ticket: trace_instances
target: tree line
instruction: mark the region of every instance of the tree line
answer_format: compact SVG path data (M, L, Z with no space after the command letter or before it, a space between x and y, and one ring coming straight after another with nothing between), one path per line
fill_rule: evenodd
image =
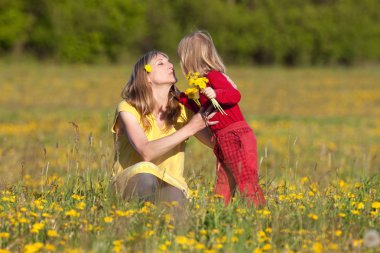
M175 55L177 45L181 37L194 30L201 29L209 31L220 53L225 60L232 63L276 64L295 65L350 64L365 62L378 62L380 58L380 1L376 0L209 0L106 0L62 0L58 1L44 0L0 0L0 55L31 55L39 59L50 59L60 62L77 63L118 62L131 55L137 55L152 49L162 50L170 55Z

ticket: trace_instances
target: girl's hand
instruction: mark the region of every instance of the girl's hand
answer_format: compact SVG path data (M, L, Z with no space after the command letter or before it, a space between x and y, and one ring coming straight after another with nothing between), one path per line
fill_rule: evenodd
M216 94L213 88L209 87L204 88L201 92L202 93L209 99L211 100L212 99L216 98Z

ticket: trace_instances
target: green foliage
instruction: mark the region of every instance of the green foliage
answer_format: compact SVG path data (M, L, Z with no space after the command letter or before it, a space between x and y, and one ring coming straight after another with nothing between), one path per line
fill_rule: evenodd
M380 21L380 2L376 0L364 0L359 3L352 0L339 1L335 0L224 0L194 1L178 0L167 1L157 0L138 1L134 0L111 0L107 1L91 0L78 1L72 0L59 1L37 0L33 1L21 0L11 1L5 0L0 3L0 51L2 55L14 51L24 51L40 57L54 58L59 61L95 63L101 61L117 62L127 55L137 55L154 48L166 52L170 55L175 54L177 45L182 36L197 29L203 29L210 32L220 53L226 61L236 63L278 64L294 65L351 64L369 61L380 61L380 29L378 25Z
M12 48L17 49L25 40L27 31L30 25L31 16L23 14L24 0L4 0L0 2L0 51L7 50Z

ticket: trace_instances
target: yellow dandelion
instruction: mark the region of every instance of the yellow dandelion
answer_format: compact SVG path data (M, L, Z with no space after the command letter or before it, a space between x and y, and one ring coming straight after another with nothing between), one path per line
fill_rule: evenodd
M317 242L318 243L314 243L312 247L314 253L322 253L323 251L323 245L321 243Z
M115 252L117 253L122 252L122 246L123 248L122 242L124 241L120 240L117 240L113 241L114 248L113 246L114 253Z
M76 208L80 210L84 210L84 209L86 205L82 200L81 202L79 202L76 206Z
M80 215L76 210L72 209L66 212L65 213L66 216L73 217L79 217Z
M306 210L306 207L302 205L301 204L298 208L302 211Z
M76 200L81 200L85 198L84 196L81 196L77 194L73 194L71 197Z
M152 68L150 64L146 64L144 67L145 71L148 73L150 73L152 70Z
M167 251L167 246L165 244L161 244L158 248L159 248L159 250L163 251Z
M233 243L237 243L239 240L239 238L235 236L232 236L231 239L232 244Z
M318 220L319 216L318 218L318 215L311 213L309 213L308 217L313 220Z
M120 210L116 210L115 213L117 216L121 217L125 216L125 212Z
M207 231L203 229L202 229L198 232L202 235L207 235Z
M217 249L222 249L223 247L223 245L219 243L218 243L213 247Z
M119 246L122 245L123 240L116 240L114 241L113 242L114 247L115 246Z
M36 223L34 224L33 225L31 231L33 233L39 233L40 230L44 228L45 225L42 223Z
M154 230L150 230L152 229L145 231L144 235L143 236L143 237L148 238L154 235Z
M212 229L211 232L211 234L215 234L213 235L218 234L219 234L220 231L217 229Z
M108 216L106 217L104 217L104 222L108 223L112 223L113 222L113 218Z
M361 213L357 210L351 210L351 213L355 215L359 215Z
M261 248L256 248L251 252L254 253L262 253L263 252Z
M45 245L41 244L43 243L37 242L36 243L30 244L25 245L24 248L24 253L34 253L40 251L43 247Z
M56 247L54 245L50 244L46 244L44 247L45 250L48 251L55 251L56 249Z
M233 231L235 235L242 235L244 233L244 229L240 228L235 228L237 229L233 229L235 230Z
M353 247L361 247L363 242L363 241L359 239L360 240L353 240L352 243Z
M271 250L271 248L272 248L270 244L266 243L268 244L265 244L262 248L262 250L267 251Z
M46 218L50 218L51 216L51 215L47 213L43 213L42 216L42 217Z
M0 238L9 238L10 236L10 234L6 232L0 232Z
M50 237L58 237L59 236L56 230L48 230L47 232L47 236Z
M309 181L308 177L305 177L301 178L300 182L301 180L301 184L304 184L308 182Z
M372 208L376 209L380 209L380 202L373 202L371 205Z
M346 216L346 214L344 213L339 213L338 215L343 218L347 217Z
M177 244L182 245L183 245L187 244L188 240L187 237L183 236L177 236L176 239Z
M205 249L205 245L201 243L196 243L194 247L196 250L200 250Z
M364 203L360 202L358 203L357 204L357 208L360 209L364 209L365 205L364 207Z

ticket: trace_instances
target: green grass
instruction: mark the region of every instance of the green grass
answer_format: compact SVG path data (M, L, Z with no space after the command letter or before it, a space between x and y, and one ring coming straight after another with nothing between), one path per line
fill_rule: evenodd
M0 80L0 183L2 191L0 195L0 248L12 252L33 252L28 250L33 248L42 252L62 251L69 252L165 252L291 252L375 252L379 249L367 248L363 237L368 230L378 229L380 208L379 152L380 148L380 66L349 68L300 68L296 69L231 67L228 73L237 84L242 94L240 105L245 116L257 135L260 167L260 182L265 190L268 203L266 208L258 210L249 207L237 195L233 204L225 208L213 193L215 159L212 152L192 138L188 141L185 174L193 196L180 221L173 219L172 205L153 206L117 200L107 190L113 158L113 146L110 128L115 107L120 100L120 91L129 77L131 66L70 66L42 65L34 63L7 64L2 61ZM184 79L177 70L180 81L178 87L185 89Z

